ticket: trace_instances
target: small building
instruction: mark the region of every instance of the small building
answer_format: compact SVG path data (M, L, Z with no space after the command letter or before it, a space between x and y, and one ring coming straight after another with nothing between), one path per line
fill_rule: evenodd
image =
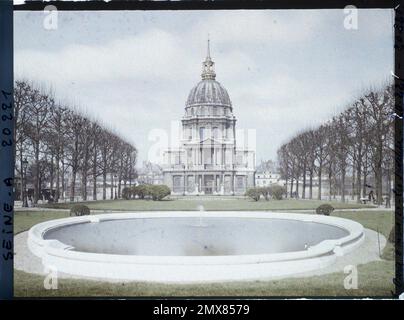
M269 186L275 184L283 186L285 182L281 177L279 173L275 173L270 171L266 171L262 172L257 172L255 176L255 183L257 187L264 187Z
M138 170L138 174L137 183L140 184L151 184L156 185L163 184L164 180L163 179L163 175L162 168L158 165L144 160L142 168Z

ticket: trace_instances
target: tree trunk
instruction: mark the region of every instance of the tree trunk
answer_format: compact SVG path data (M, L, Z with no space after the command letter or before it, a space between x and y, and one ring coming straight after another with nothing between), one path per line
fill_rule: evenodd
M76 175L77 174L75 169L73 169L72 172L72 178L70 188L70 201L73 202L74 202L75 194Z
M60 194L60 159L59 150L57 150L56 159L56 183L55 198L55 202L59 202Z
M62 186L62 190L61 197L59 197L63 200L65 200L65 193L66 189L65 180L65 164L63 159L62 161L62 170L61 174Z
M341 186L340 184L341 192L341 202L345 202L345 183L346 173L346 169L344 168L342 169L341 170Z
M119 176L118 179L118 198L121 198L121 176Z
M286 189L285 197L288 198L288 191L287 193L288 187L288 179L289 178L285 177L285 191Z
M113 174L110 174L110 179L111 183L110 192L111 198L110 198L111 200L114 199L113 193L114 189L114 179Z
M364 172L363 183L363 188L362 192L363 191L362 195L365 199L367 196L367 186L366 188L367 182L367 174L368 173Z
M103 200L106 200L106 183L107 175L105 170L103 170Z
M331 202L332 196L332 172L330 171L328 176L329 182L329 199Z
M87 200L87 176L86 171L83 170L82 173L82 200L85 201Z
M92 173L93 177L93 200L97 200L97 153L96 146L94 146L93 163Z
M313 197L313 170L310 170L309 186L309 198L312 199Z
M363 174L363 193L362 195L365 199L367 196L367 186L366 188L367 183L367 179L368 171L367 173L368 163L368 148L366 148L365 153L365 160Z
M291 178L290 189L290 198L293 198L293 186L294 180L295 179Z
M25 207L26 205L25 196L26 182L26 178L24 170L23 159L22 145L21 143L20 160L20 167L21 185L20 193L22 204L22 206Z
M306 163L304 163L303 172L303 178L302 193L302 199L305 199L306 182Z
M361 182L362 170L362 157L361 146L358 152L358 159L356 162L356 195L357 193L356 202L359 203L360 203L361 200L360 200L362 193L362 186Z
M51 157L51 161L50 164L51 162L50 175L50 195L52 199L53 197L53 193L54 177L54 157L52 153Z
M375 172L376 196L376 200L378 205L381 205L382 201L382 178L381 169L379 170L377 170L376 174Z
M37 204L39 199L39 143L37 144L35 144L35 162L34 169L35 167L34 182L34 203Z
M321 200L322 183L321 179L322 171L322 162L321 160L319 164L318 179L318 200Z
M390 200L392 197L391 183L392 181L391 176L391 172L390 168L388 168L387 175L388 180L387 181L388 184L387 189L387 193Z
M376 189L377 204L381 206L382 200L382 163L383 155L382 142L380 139L378 150L378 154L376 158L377 163L375 167Z
M351 190L351 200L354 200L355 198L355 164L353 164L352 169L352 173Z

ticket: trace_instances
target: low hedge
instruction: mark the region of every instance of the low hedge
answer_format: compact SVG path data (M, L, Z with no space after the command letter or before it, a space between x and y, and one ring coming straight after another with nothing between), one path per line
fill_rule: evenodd
M274 185L269 187L271 191L271 195L273 199L278 200L282 200L287 191L285 187L283 186L278 185Z
M333 208L330 204L321 204L316 210L316 212L317 214L329 216L334 210L334 206Z
M128 200L132 199L133 195L133 191L131 187L126 187L122 189L122 198L126 200Z
M262 195L266 200L274 199L277 200L282 200L284 195L286 194L286 188L282 186L278 185L270 185L272 186L264 187L259 187L249 188L246 193L246 197L247 196L256 201L259 201Z
M72 206L70 210L70 216L77 216L90 215L90 210L87 206L79 204Z
M251 188L246 191L246 196L247 196L254 200L255 201L259 201L259 200L261 196L261 190L258 189L260 188Z
M150 185L148 191L153 200L158 201L162 200L162 199L171 194L171 191L169 187L165 185Z
M125 200L136 199L140 199L151 198L152 200L159 201L172 193L169 187L165 185L159 185L143 184L141 185L124 188L122 192L122 196Z

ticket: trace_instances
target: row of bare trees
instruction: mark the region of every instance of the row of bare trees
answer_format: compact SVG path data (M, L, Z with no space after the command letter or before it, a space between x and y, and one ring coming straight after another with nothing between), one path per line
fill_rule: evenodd
M391 198L391 184L394 171L394 133L393 129L394 115L394 91L392 85L387 85L381 89L370 89L346 108L343 112L316 128L312 128L299 133L286 143L281 146L278 151L278 163L280 172L288 187L290 196L294 195L313 199L313 180L315 180L318 191L317 195L318 199L322 198L323 183L327 183L329 191L328 195L330 200L338 194L344 203L347 199L347 188L351 191L350 197L358 202L363 198L368 196L367 191L374 191L377 203L382 204L384 194Z
M37 203L43 196L43 190L47 189L56 202L63 199L68 192L70 201L74 201L79 186L81 199L86 201L89 197L88 188L92 184L92 199L97 200L97 191L100 187L96 180L102 181L102 198L106 200L109 187L112 199L115 185L118 189L118 197L120 197L121 190L127 183L131 184L136 175L135 167L137 152L136 148L111 130L75 109L57 102L52 91L42 89L25 80L16 82L14 90L15 118L15 140L16 176L21 177L20 191L21 199L26 199L26 181L32 182L33 188L33 202Z

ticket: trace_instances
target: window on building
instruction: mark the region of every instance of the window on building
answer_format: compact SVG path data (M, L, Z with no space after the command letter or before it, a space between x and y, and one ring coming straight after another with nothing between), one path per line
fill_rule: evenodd
M238 154L236 160L236 161L238 165L242 165L243 163L243 156L242 154Z
M192 165L192 149L188 149L190 150L187 150L187 154L188 162L189 165Z
M204 164L206 164L211 165L212 163L212 155L213 157L212 149L210 148L204 148L203 151L203 158Z
M203 141L204 139L205 131L205 127L200 127L199 130L200 141Z
M236 179L236 188L239 189L244 189L244 177L242 176L237 176Z
M175 154L175 164L178 165L180 164L180 155L179 154Z
M226 125L225 132L225 138L228 139L230 135L230 126L228 125Z
M215 139L219 139L219 128L217 127L213 127L213 138Z
M232 164L232 151L230 149L226 149L225 152L225 164L230 165L228 164Z
M179 192L183 191L182 188L182 177L180 176L173 176L173 191L175 192Z

